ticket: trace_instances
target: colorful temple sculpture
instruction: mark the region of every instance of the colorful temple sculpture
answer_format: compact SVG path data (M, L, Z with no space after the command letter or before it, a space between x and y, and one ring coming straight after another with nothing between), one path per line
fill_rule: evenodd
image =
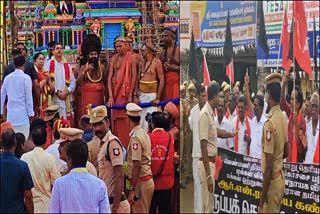
M113 52L114 48L113 42L115 37L120 36L127 36L133 39L135 48L141 41L151 40L158 48L161 32L164 27L175 27L179 30L179 12L177 3L173 1L138 1L134 0L118 1L81 0L75 1L56 1L14 1L15 16L18 21L18 40L27 44L28 52L30 57L36 52L40 51L47 55L47 46L50 41L55 41L60 42L63 46L65 55L74 63L78 53L77 49L86 35L90 33L95 33L101 38L103 53L107 51ZM7 2L6 9L6 23L10 25L10 19L9 6ZM11 27L7 26L8 31L6 35L8 41L10 41L10 31ZM11 43L8 43L7 47L12 47Z
M2 1L0 1L0 83L1 85L2 72L3 74L4 67L7 63L6 53L5 42L6 41L5 36L5 11L4 2Z

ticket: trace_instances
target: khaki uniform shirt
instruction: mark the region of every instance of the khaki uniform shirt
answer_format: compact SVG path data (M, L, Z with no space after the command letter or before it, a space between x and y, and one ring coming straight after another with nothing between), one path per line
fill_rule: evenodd
M212 109L208 103L206 103L200 112L199 127L199 140L201 144L201 140L207 140L208 142L207 144L208 156L216 156L217 152L217 144L218 146L217 139L217 129L214 120L214 114ZM200 152L200 157L202 157L202 152Z
M34 188L32 188L33 199L34 207L34 213L47 213L49 209L49 204L52 192L51 187L54 183L56 179L60 177L61 175L57 167L55 157L51 154L47 152L41 147L35 147L32 151L25 153L21 156L21 160L27 162L32 178L34 184Z
M190 100L190 97L188 97L184 100L184 104L189 106L188 107L189 113L193 107L198 104L198 99L195 97L193 97L193 101Z
M102 140L104 142L101 147L97 157L98 159L98 166L99 172L98 174L100 179L101 179L106 183L108 191L108 195L109 197L114 196L113 192L114 188L115 178L113 168L114 166L123 165L123 151L121 145L115 140L109 140L114 137L114 136L110 130L109 130ZM106 152L108 144L109 142L109 157L111 161L107 160L105 156L106 156Z
M92 163L95 166L96 170L98 173L99 175L98 166L97 156L100 150L100 139L98 137L94 136L92 140L87 144L88 146L88 153L89 153L88 157L88 161Z
M132 175L133 161L141 161L141 168L139 177L142 177L148 175L152 175L151 166L151 142L149 137L143 128L139 125L132 129L130 133L130 139L128 147L127 155L128 165L128 178L131 179Z
M287 127L285 119L279 105L272 107L263 128L262 139L262 154L261 163L262 173L265 173L266 167L266 153L273 154L273 173L277 172L283 168L283 160L284 146L287 141Z

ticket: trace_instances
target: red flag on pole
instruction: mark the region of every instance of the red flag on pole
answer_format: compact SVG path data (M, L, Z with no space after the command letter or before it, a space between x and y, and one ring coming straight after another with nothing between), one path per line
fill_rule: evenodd
M288 58L289 54L289 48L290 36L288 30L288 22L287 15L287 11L285 8L284 17L282 28L282 36L281 40L282 50L282 66L287 73L289 73L292 62L292 59Z
M208 86L210 82L210 77L207 65L206 58L205 54L203 54L203 76L204 78L203 83L205 88L207 89Z
M307 35L308 31L304 5L303 1L293 1L293 6L294 28L294 51L293 49L294 54L293 54L299 65L306 73L308 73L310 80L314 79L313 78L313 75L311 66L310 55L307 39Z
M206 58L205 54L203 54L203 79L204 77L203 81L203 85L205 88L206 94L206 98L208 98L207 95L207 89L210 82L210 77L207 65Z

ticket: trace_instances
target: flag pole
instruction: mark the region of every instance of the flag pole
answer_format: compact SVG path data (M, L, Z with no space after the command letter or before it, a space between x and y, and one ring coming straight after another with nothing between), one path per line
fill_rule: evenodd
M314 44L316 41L314 40L315 36L315 29L316 31L315 26L316 26L315 23L315 18L313 15L313 42L312 46L313 52L313 57L314 59L318 56L315 56L316 53L315 52ZM314 81L316 76L315 72L318 72L316 71L315 71L317 60L314 60L313 66L313 77L312 84L311 89L312 87L312 91L311 95L315 90L315 86Z
M232 92L232 86L231 77L229 78L230 86L230 95ZM233 57L231 60L233 64ZM233 46L232 47L233 49ZM233 50L232 49L232 51L233 51Z
M282 36L282 30L281 31L280 38L280 42L278 54L277 66L276 70L278 71L279 64L280 54L282 44L281 46L281 43L283 34ZM283 20L284 20L285 13L286 9L286 8L285 6L283 13ZM283 21L282 22L282 28L281 29L283 29ZM288 3L288 2L287 0L286 7Z

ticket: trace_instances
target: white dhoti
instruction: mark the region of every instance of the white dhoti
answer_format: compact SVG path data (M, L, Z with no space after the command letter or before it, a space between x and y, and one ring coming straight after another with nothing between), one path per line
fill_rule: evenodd
M201 184L200 182L198 170L199 166L199 158L197 157L193 157L193 170L194 188L194 213L201 213L202 211L202 193Z
M150 107L144 108L142 108L140 124L142 126L144 130L148 132L149 130L147 121L145 119L145 115L146 117L147 113L151 113L159 110L159 108L154 106ZM144 103L145 102L150 102L156 99L156 97L157 93L147 93L139 92L139 98L140 102Z

